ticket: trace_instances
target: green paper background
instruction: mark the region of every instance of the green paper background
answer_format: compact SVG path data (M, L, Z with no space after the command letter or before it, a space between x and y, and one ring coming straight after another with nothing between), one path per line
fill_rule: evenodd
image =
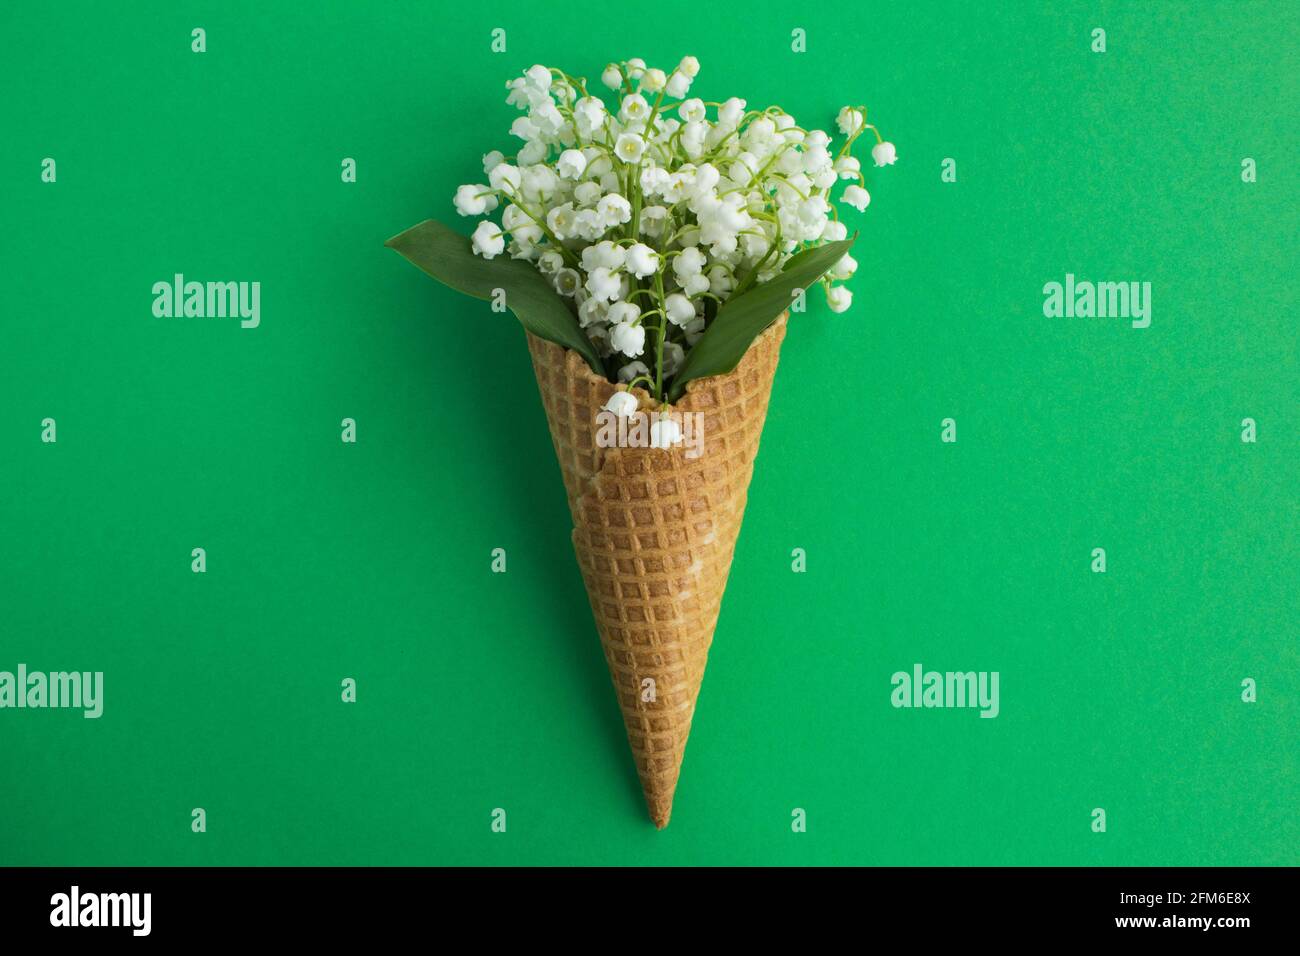
M1296 301L1297 14L1293 3L694 5L155 3L6 5L0 16L0 262L0 668L104 670L105 714L0 710L0 864L1296 864L1300 572ZM508 142L502 82L539 60L594 78L608 58L638 55L669 68L688 52L704 64L694 94L784 106L806 124L829 127L844 102L864 102L901 157L894 168L866 171L874 202L861 217L854 310L833 316L819 300L791 325L670 828L658 834L648 822L573 553L562 486L518 323L435 284L381 244L426 216L454 223L453 189L482 177L479 155ZM1001 672L1001 715L892 709L889 675L919 661L928 668ZM1069 272L1086 279L1151 281L1154 320L1142 331L1121 320L1043 318L1041 286ZM151 285L172 277L262 282L262 324L152 317ZM491 28L508 30L508 53L489 52ZM494 547L508 549L508 574L489 573ZM340 680L358 679L358 703L340 703ZM358 444L339 441L341 418L357 419ZM190 550L207 548L208 573L190 573ZM1107 548L1109 572L1090 573L1092 548ZM508 833L489 832L492 808L508 810ZM207 809L208 833L190 832L192 807ZM58 420L57 445L39 441L44 417ZM808 53L790 52L792 28L808 30ZM958 443L940 443L940 421L956 418ZM340 182L341 158L357 159L358 182ZM58 160L58 183L39 181L45 156ZM807 549L808 573L791 573L792 548ZM1092 808L1106 808L1108 833L1090 832ZM1090 52L1094 26L1107 29L1108 53ZM1258 183L1240 181L1244 156L1258 161ZM1258 703L1239 700L1244 677L1258 681ZM194 26L207 29L207 53L190 52ZM943 158L957 159L958 182L940 182ZM1258 421L1258 443L1239 440L1246 416ZM790 832L794 807L808 811L807 833Z

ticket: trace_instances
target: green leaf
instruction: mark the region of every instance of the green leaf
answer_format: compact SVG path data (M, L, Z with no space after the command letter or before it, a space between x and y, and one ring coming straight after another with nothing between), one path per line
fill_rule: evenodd
M793 256L780 274L723 304L707 330L689 351L682 367L677 374L669 394L669 400L675 402L684 394L686 384L691 380L727 373L736 367L753 341L791 305L793 291L798 288L806 290L815 283L848 252L857 234L850 238L807 249Z
M387 240L385 245L394 249L427 274L455 290L483 300L491 299L495 289L505 290L505 304L517 317L526 330L541 338L579 353L601 377L606 373L593 345L559 295L531 263L502 257L489 260L473 253L469 239L434 220L427 220Z

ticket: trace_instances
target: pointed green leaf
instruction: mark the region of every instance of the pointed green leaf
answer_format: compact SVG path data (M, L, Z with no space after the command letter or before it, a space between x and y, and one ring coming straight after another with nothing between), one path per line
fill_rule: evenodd
M490 300L495 289L504 289L506 306L517 316L524 328L538 337L578 352L602 378L606 373L593 345L559 295L531 263L502 257L489 260L473 253L469 239L434 220L427 220L388 240L385 245L394 249L427 274L453 289L480 299Z
M848 252L857 234L847 239L804 250L791 258L780 274L723 304L707 330L690 350L670 389L669 400L675 402L684 394L686 384L692 380L727 373L735 368L753 341L790 306L794 289L807 289L815 283Z

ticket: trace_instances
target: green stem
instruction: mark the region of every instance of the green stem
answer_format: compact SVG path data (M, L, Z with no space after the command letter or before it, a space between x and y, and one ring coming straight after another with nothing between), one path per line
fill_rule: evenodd
M543 232L555 247L566 259L571 266L580 266L580 260L577 255L562 244L545 222L536 216L523 204L522 200L511 192L503 190L513 203L531 219Z
M656 347L655 366L655 396L657 401L663 401L662 383L663 379L663 348L667 325L666 308L663 286L663 273L662 269L655 273L656 293L659 302L660 312L660 317Z

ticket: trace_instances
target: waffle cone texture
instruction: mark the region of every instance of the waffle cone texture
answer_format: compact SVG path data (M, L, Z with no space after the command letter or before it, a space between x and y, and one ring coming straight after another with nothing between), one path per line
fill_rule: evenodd
M574 523L572 538L651 819L658 828L667 826L701 683L737 541L787 319L784 313L753 342L733 372L690 382L673 412L703 414L702 454L692 459L685 448L597 447L598 414L612 393L622 389L593 372L577 354L529 334L528 343ZM643 413L656 410L651 396L640 388L632 390Z

